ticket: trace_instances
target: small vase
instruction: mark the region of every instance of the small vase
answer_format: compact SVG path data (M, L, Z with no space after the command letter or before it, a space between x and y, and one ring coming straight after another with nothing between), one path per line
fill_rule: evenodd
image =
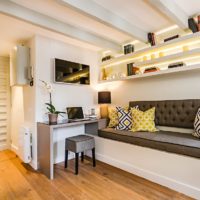
M58 114L49 113L48 115L49 119L49 123L52 124L53 124L57 123L58 115Z

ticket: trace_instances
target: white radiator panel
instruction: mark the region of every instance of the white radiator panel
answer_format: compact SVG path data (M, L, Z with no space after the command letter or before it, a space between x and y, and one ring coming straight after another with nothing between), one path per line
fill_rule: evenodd
M20 157L21 160L25 163L29 163L31 160L31 133L29 128L27 127L22 126L20 129L19 136L18 152L17 152L19 157Z

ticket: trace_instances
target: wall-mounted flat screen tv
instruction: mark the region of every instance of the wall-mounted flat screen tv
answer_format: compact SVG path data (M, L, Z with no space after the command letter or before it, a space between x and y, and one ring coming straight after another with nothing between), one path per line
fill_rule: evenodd
M80 84L89 85L90 83L90 69L89 65L87 65L79 63L72 62L55 58L55 78L55 82L62 83Z

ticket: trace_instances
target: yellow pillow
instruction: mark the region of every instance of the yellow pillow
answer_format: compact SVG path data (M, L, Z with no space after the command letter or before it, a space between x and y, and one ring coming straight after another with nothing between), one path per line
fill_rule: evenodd
M156 130L154 119L155 121L155 107L152 108L144 112L139 110L139 109L132 108L131 110L132 118L133 122L131 131L133 132L142 131L155 132L159 130L157 128Z
M116 108L108 108L108 116L110 121L109 122L108 126L109 128L113 128L117 126L119 122Z
M109 123L108 126L110 128L114 128L119 124L119 120L117 111L116 107L109 107L108 110ZM128 110L128 106L122 109Z

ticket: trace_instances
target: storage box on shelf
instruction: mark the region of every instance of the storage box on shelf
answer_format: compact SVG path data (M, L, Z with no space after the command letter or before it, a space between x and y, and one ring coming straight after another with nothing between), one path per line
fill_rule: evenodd
M140 50L130 54L121 56L105 62L101 63L101 70L103 69L105 73L108 72L108 75L111 71L115 71L117 74L117 76L110 77L110 80L100 80L100 82L110 81L117 80L124 80L155 75L159 75L164 74L188 70L192 70L200 68L200 34L198 31L197 33L184 36L155 46ZM162 70L155 72L151 72L147 74L141 74L137 75L127 76L127 64L133 62L135 66L140 68L142 73L145 69L150 67L155 66ZM176 62L180 62L181 60L187 66L179 67L175 69L167 69L169 64Z

